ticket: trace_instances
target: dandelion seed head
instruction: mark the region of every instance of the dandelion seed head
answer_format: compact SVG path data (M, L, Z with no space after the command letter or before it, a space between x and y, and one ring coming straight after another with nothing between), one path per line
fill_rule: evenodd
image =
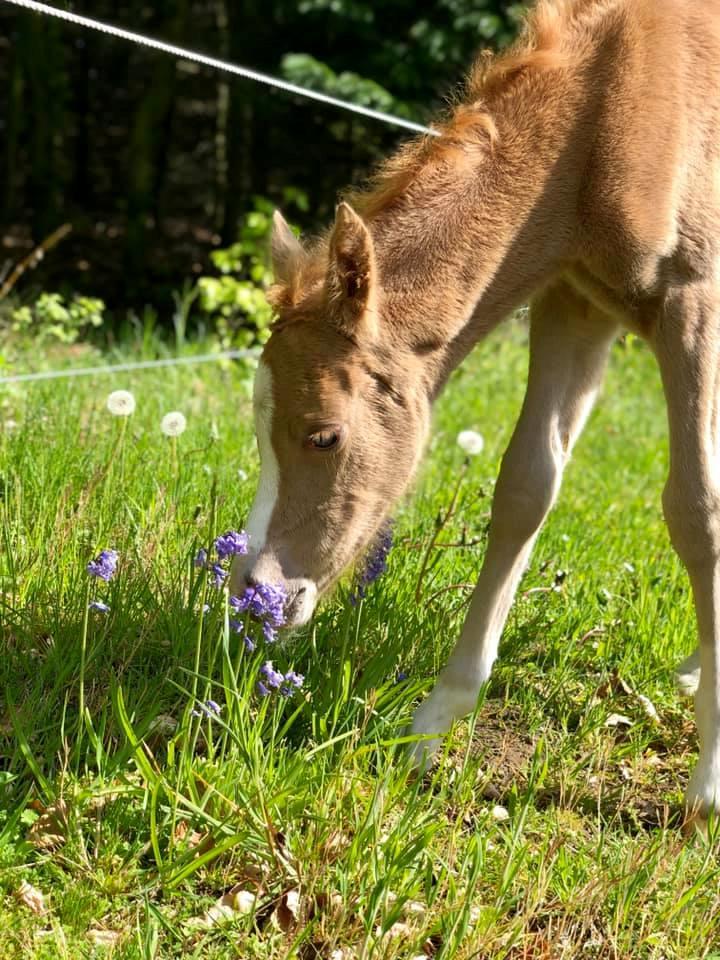
M484 448L484 439L481 434L473 430L464 430L459 433L457 437L457 443L467 455L472 456L480 454Z
M136 406L136 402L133 394L126 390L117 390L110 393L107 398L106 405L108 410L113 416L126 417L131 415L134 411Z
M161 430L164 435L171 438L180 436L185 430L187 426L187 422L185 416L179 411L171 411L163 416L161 423Z

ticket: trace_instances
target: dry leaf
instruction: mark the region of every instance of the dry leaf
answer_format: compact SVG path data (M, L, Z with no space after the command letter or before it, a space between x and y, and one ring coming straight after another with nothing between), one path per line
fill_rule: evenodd
M253 912L257 901L257 896L250 891L243 889L237 885L220 898L216 902L203 916L190 919L185 926L194 929L200 928L208 929L216 925L228 922L239 917Z
M33 886L24 880L16 893L18 900L28 908L34 915L41 915L46 914L47 910L42 892L37 888Z
M121 933L117 931L97 929L90 929L87 933L87 937L95 946L111 948L117 944L121 937Z
M297 889L291 889L282 895L274 913L274 918L282 931L287 933L297 925L300 911L300 896Z
M68 812L67 805L63 799L59 799L51 805L44 807L40 804L33 804L34 809L39 809L41 814L31 826L28 832L28 840L37 848L42 850L51 851L63 845L67 841L68 827Z
M384 943L400 938L411 938L413 935L413 931L406 923L400 922L395 922L383 935L381 926L378 925L375 932L379 942Z
M615 727L624 726L629 727L633 726L633 721L629 717L615 713L611 713L605 721L605 727Z
M656 708L650 699L646 696L642 694L637 694L636 696L648 718L655 722L659 722L659 716Z

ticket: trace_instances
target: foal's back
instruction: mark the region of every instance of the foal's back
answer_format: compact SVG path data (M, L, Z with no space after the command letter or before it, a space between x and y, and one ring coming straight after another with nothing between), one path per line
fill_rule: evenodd
M594 276L626 300L637 304L661 296L671 285L714 276L720 248L720 0L584 0L574 25L591 52L584 66L588 97L597 98L586 176L580 202L581 246L584 262Z

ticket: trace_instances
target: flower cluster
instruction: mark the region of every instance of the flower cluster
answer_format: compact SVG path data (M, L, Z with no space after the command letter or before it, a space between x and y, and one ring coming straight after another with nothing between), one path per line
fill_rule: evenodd
M268 642L273 642L276 638L276 631L284 622L284 605L287 597L286 591L280 586L267 583L258 583L252 586L248 586L241 595L229 597L229 604L236 614L248 613L253 619L260 622L263 635ZM231 626L238 632L242 631L243 625L239 619L232 619ZM245 636L245 645L251 652L254 647L252 638Z
M366 596L367 588L378 579L387 569L387 558L393 543L393 521L388 521L378 535L366 557L364 568L359 576L355 590L350 595L350 603L354 606Z
M284 674L273 667L273 662L268 659L259 670L264 680L258 680L257 689L261 696L268 696L274 691L278 691L283 697L291 697L295 692L303 687L304 681L304 676L292 670Z
M87 565L87 572L92 576L103 580L108 581L115 575L118 558L118 552L112 549L105 549L99 553L97 557L90 561Z
M228 571L222 566L222 561L237 555L247 554L248 548L248 535L243 531L229 530L215 539L214 546L219 562L211 562L207 551L203 548L197 551L194 561L195 567L208 570L213 579L214 586L218 588L222 587L228 575Z
M218 556L221 560L234 555L245 555L248 551L248 535L243 531L236 531L231 530L215 538L214 545Z

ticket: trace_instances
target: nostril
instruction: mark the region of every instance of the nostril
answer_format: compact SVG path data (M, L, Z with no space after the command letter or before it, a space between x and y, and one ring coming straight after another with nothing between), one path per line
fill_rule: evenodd
M256 587L258 582L257 579L247 572L243 577L245 585L248 587Z
M300 597L304 595L307 591L307 588L304 586L300 586L302 587L299 587L296 593L296 597Z

